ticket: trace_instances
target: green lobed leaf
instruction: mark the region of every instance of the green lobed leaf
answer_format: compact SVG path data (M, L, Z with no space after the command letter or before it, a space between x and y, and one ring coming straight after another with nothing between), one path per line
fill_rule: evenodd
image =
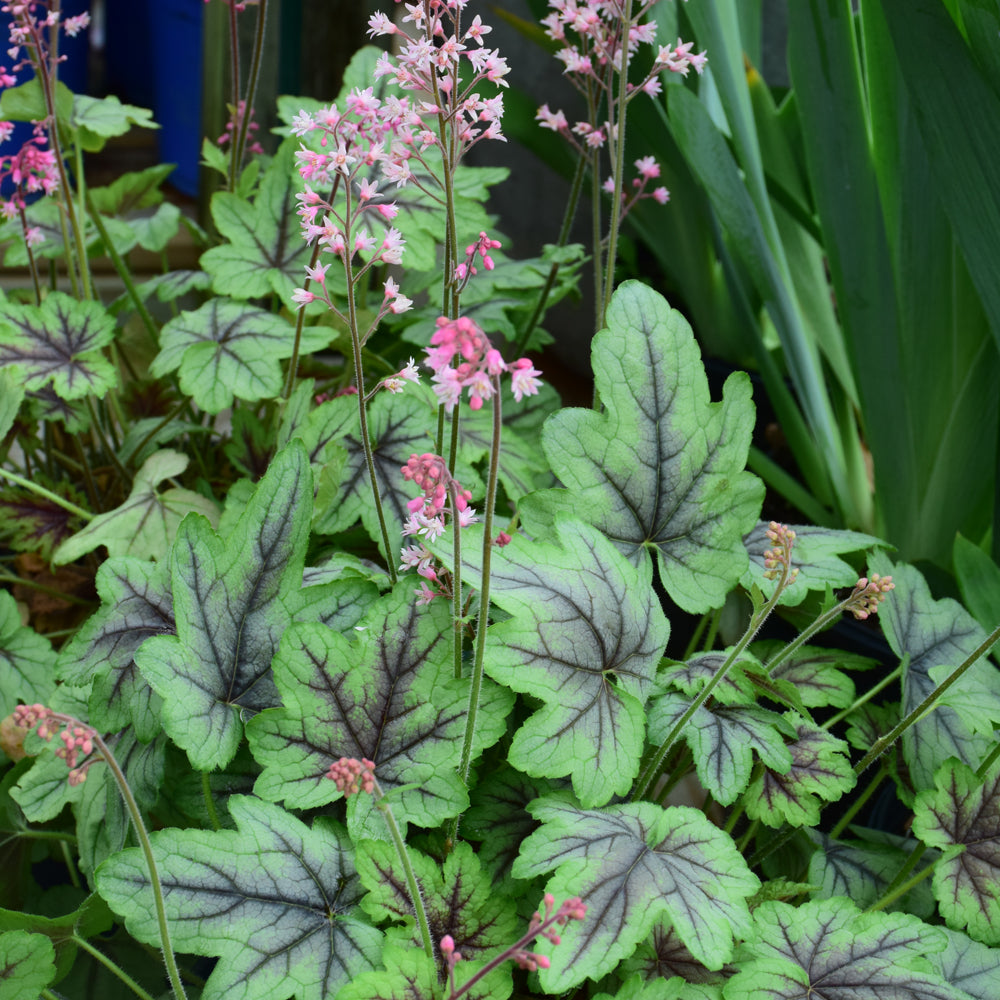
M55 687L55 658L50 641L22 623L16 600L7 591L0 591L0 718L4 718L14 710L19 700L27 703L46 702Z
M61 650L57 662L58 677L65 683L81 686L91 680L93 685L89 700L90 722L104 731L116 731L131 723L139 740L149 741L160 731L159 714L161 702L135 665L135 654L146 640L157 635L175 635L169 562L151 563L129 558L109 558L98 570L96 585L102 607L82 625Z
M950 760L944 764L935 776L935 789L923 791L917 795L914 811L913 834L927 845L944 849L954 846L963 848L958 855L939 860L934 867L933 888L943 916L951 928L966 930L970 937L987 945L1000 945L1000 766L995 765L983 779L962 762Z
M295 624L286 631L274 662L275 677L284 707L265 710L246 727L252 751L263 769L254 791L268 800L292 802L298 808L315 808L342 797L335 784L325 776L330 765L342 757L367 758L376 763L376 777L402 820L430 827L462 812L469 800L458 773L469 697L469 680L454 680L449 608L442 602L418 608L408 580L374 605L353 632L353 642L320 624ZM483 688L474 753L500 739L513 698L489 683ZM347 806L352 835L365 828L365 837L384 837L387 833L368 796L351 796Z
M301 442L294 441L276 456L232 531L223 540L200 515L190 515L182 524L170 556L176 636L153 636L135 655L136 663L151 686L163 698L162 723L170 737L187 752L193 766L201 771L223 766L233 758L242 737L242 716L278 704L270 663L292 618L287 603L301 584L311 511L312 486L308 460Z
M986 631L992 630L1000 620L1000 568L986 552L958 533L955 538L953 553L954 571L964 605ZM994 646L993 655L997 656L998 652Z
M412 946L387 942L383 948L381 960L384 967L357 975L337 994L337 1000L437 1000L439 993L438 971L435 962L429 958L423 950Z
M56 975L55 951L51 941L45 935L17 930L0 932L0 1000L30 1000L41 995L41 991L54 981Z
M108 138L124 135L135 125L147 128L159 128L153 120L153 111L128 104L123 104L114 94L99 98L78 94L73 96L73 109L70 121L71 127L77 131L77 139L84 151L95 152L103 148Z
M598 531L583 522L561 516L556 520L552 541L530 541L519 535L491 556L491 599L512 617L489 628L485 671L499 683L543 701L543 707L530 716L513 736L508 758L513 766L536 778L571 776L575 793L586 807L599 806L629 791L638 772L645 739L645 702L652 692L656 669L669 637L669 626L650 583L648 566L633 567ZM463 546L464 560L475 574L481 572L481 531L467 529Z
M351 846L344 830L328 819L318 819L311 829L278 806L247 796L232 796L228 805L238 829L217 831L167 829L150 835L162 885L173 946L180 951L220 958L202 989L201 1000L283 1000L294 995L300 1000L325 1000L356 975L374 968L378 958L381 934L367 923L358 905L363 892L354 870ZM160 939L147 869L141 851L133 847L105 861L95 874L99 892L124 919L131 934L147 944L159 944Z
M805 645L798 648L778 665L770 675L774 680L787 682L794 686L804 705L809 708L830 706L844 708L852 704L855 696L855 684L843 669L868 670L876 664L876 660L853 653ZM766 640L751 644L750 649L765 665L785 647L779 640Z
M791 769L781 773L769 767L751 783L744 799L748 816L772 827L779 827L786 822L794 826L814 826L818 824L822 802L837 801L857 783L845 741L792 713L785 713L796 730L796 739L787 746L792 756Z
M294 168L294 156L299 140L290 140L282 145L265 171L252 204L234 192L220 191L213 195L211 206L213 220L219 232L228 241L206 251L201 258L201 267L212 276L214 289L220 295L243 299L257 298L276 294L282 302L289 303L295 287L301 284L312 253L302 238L295 214L298 176Z
M582 810L561 798L547 796L528 808L543 825L523 843L512 874L522 879L556 869L545 888L559 900L579 895L588 908L584 922L568 930L557 950L547 943L538 949L549 955L553 965L540 973L540 983L547 992L560 991L611 971L623 958L627 958L661 918L668 917L693 957L709 969L719 969L733 957L733 941L748 934L751 924L746 900L761 884L750 871L729 836L715 827L700 811L689 807L661 808L651 803L624 804L599 810Z
M620 967L619 974L624 976L636 970L648 982L681 980L683 986L679 995L680 1000L702 1000L708 996L721 997L721 987L724 977L720 972L710 970L694 958L668 920L662 920L655 925L652 933Z
M497 893L472 846L459 841L441 865L411 848L409 852L424 905L432 940L438 941L450 934L463 961L456 970L456 986L461 986L485 964L521 936L513 898ZM361 904L373 920L404 920L413 932L412 947L422 947L405 878L395 846L383 841L366 841L358 846L357 865L359 877L370 893ZM472 996L506 1000L513 988L510 963L505 962L470 990Z
M777 713L754 705L729 707L702 705L691 718L682 733L692 752L701 784L722 805L730 805L745 791L750 781L754 753L770 769L780 774L789 772L793 762L792 754L785 745L784 734L791 729L786 719ZM690 699L680 694L672 693L656 699L649 710L649 740L654 745L663 743L675 722L689 709Z
M58 545L73 535L84 522L79 516L70 512L62 505L27 488L10 486L0 488L0 535L8 546L16 551L35 553L47 561ZM89 501L85 494L73 484L64 480L52 481L39 472L32 478L34 482L84 508Z
M883 553L875 553L870 562L870 570L893 577L895 587L878 614L887 640L896 656L911 655L904 677L901 711L904 717L924 701L946 674L958 667L986 636L982 629L956 601L950 599L934 600L922 575L912 566L892 563ZM916 792L934 787L934 773L950 757L955 757L976 768L994 744L990 734L978 731L987 713L994 719L1000 704L996 671L984 658L968 670L949 693L955 696L972 691L978 692L979 703L969 712L960 704L939 703L902 734L902 753Z
M278 397L283 386L280 359L292 356L295 329L282 317L224 297L215 297L193 312L184 312L164 325L160 332L161 349L150 367L151 374L158 377L179 369L181 387L205 411L216 414L232 405L235 398L251 401ZM303 350L317 346L307 337Z
M811 832L817 848L810 861L808 879L816 888L816 898L827 899L845 895L860 907L868 908L876 904L912 853L915 845L912 839L895 838L890 842L856 839L835 841L818 832ZM926 920L934 916L935 904L928 884L923 882L891 904L887 909L911 914Z
M993 1000L996 983L1000 977L1000 950L989 948L956 931L943 929L948 941L947 949L942 953L936 953L932 958L937 969L948 982L964 991L963 998L967 996L975 1000Z
M721 404L711 402L698 349L687 321L658 294L637 281L621 284L607 307L607 328L594 338L591 357L604 412L568 408L546 420L542 441L553 470L568 490L538 493L521 505L527 527L547 525L556 509L583 513L637 566L655 554L661 579L670 597L687 612L701 612L721 604L730 588L747 570L747 555L741 539L755 524L763 494L763 484L744 470L753 422L749 383L742 372L727 379Z
M29 391L41 389L50 383L61 399L72 400L88 395L102 397L116 385L115 370L102 354L102 350L114 337L114 321L101 304L93 301L79 301L66 293L50 292L39 306L6 303L0 319L0 365L17 365L23 373L22 385Z
M966 1000L960 990L948 985L935 969L930 957L944 949L943 932L907 915L859 911L849 899L839 898L805 903L797 908L781 902L764 903L753 912L754 932L741 949L738 971L724 989L725 1000L797 1000L804 997L835 997L839 1000L886 1000L891 997L909 1000Z
M159 559L167 556L183 517L192 511L202 514L214 527L218 522L219 508L213 501L191 490L174 487L158 493L156 487L163 480L181 475L189 464L188 456L174 450L160 450L149 456L136 474L129 496L121 506L94 517L85 527L61 544L51 559L57 565L73 562L101 545L106 546L110 556L132 556L142 559Z

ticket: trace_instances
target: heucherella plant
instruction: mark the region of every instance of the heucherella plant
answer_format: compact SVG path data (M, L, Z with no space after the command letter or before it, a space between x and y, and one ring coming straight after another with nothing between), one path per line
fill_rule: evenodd
M3 261L25 279L0 305L0 531L5 589L0 594L0 800L3 834L0 987L17 998L320 1000L483 1000L566 995L614 1000L742 1000L819 995L994 1000L999 967L1000 683L986 656L996 639L872 536L763 518L764 485L746 469L754 409L746 374L731 375L714 401L689 323L654 290L630 280L610 291L591 351L599 408L563 408L539 369L537 320L578 275L567 250L515 262L483 203L499 172L461 162L473 144L502 137L500 87L513 76L471 0L414 0L369 23L394 52L361 49L335 102L282 98L283 135L271 155L253 151L254 65L234 89L228 141L206 144L205 161L224 176L197 271L169 271L138 283L126 260L132 246L157 247L177 219L160 199L161 167L89 189L81 154L143 112L54 90L57 187L9 220ZM620 72L630 50L653 43L641 5L561 3L545 25L578 36L575 72L603 65L607 114L573 137L624 127L624 96L659 101L659 87L705 62L679 41L637 81ZM878 660L839 649L835 628L845 619L884 641ZM102 253L122 280L122 296L105 304L86 275ZM648 195L656 164L642 158L632 198ZM72 201L85 254L61 232ZM35 110L24 83L0 107ZM20 15L54 17L54 6L9 4ZM618 157L613 205L629 209Z

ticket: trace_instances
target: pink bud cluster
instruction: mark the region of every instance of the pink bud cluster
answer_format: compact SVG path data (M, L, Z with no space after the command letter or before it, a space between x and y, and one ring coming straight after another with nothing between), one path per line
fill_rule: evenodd
M230 106L231 114L230 121L226 124L224 133L216 140L219 146L224 146L229 143L242 124L246 111L246 101L241 99L234 110ZM263 154L264 150L259 141L253 139L259 129L259 125L254 119L255 110L251 107L250 114L250 120L247 126L247 136L249 140L247 151L252 154Z
M471 409L481 409L483 401L493 397L500 373L510 371L512 390L517 401L528 395L536 394L540 385L540 371L535 370L529 359L521 358L508 365L477 324L467 316L452 320L441 316L437 321L437 329L431 338L431 345L427 350L426 364L433 370L434 392L450 414L459 401L464 390L468 390Z
M784 574L788 574L790 583L798 573L798 569L791 569L791 554L796 534L790 527L771 521L766 534L768 538L773 544L773 548L764 551L765 578L773 580L779 578Z
M97 731L69 716L59 714L40 704L18 706L13 713L14 724L25 729L34 729L40 738L49 741L58 733L63 745L55 750L55 755L63 759L70 769L68 779L70 786L82 784L91 765L101 757L94 755L97 737Z
M492 271L496 266L490 254L490 250L499 249L502 245L500 241L489 237L485 231L481 231L476 242L467 246L465 252L466 260L456 266L454 277L460 288L464 288L470 278L478 273L475 264L476 255L481 257L483 267L488 271Z
M447 969L452 998L466 990L487 973L507 959L514 961L521 968L531 972L550 967L550 960L547 956L527 950L526 946L541 935L557 947L561 942L561 936L554 928L563 927L571 920L584 920L587 908L579 897L568 899L556 911L554 895L546 893L543 900L544 914L536 911L530 922L528 932L517 942L491 961L465 984L460 992L455 990L454 967L464 958L456 949L454 939L449 935L442 936L439 947Z
M595 120L581 121L571 127L562 111L551 111L546 103L535 114L542 127L558 132L580 152L601 147L614 132L616 117L624 109L616 109L617 91L616 75L621 71L626 14L632 12L633 0L548 0L552 11L542 22L549 37L563 46L555 56L565 67L565 74L574 87L588 98L588 104L593 107L602 101L593 102L594 93L603 94L609 120L602 124ZM658 46L650 70L639 83L628 83L629 101L640 92L654 97L661 92L660 73L666 71L686 75L692 67L699 74L703 72L707 59L705 52L698 54L692 52L693 44L678 40L675 46ZM644 45L652 47L656 44L656 22L642 20L657 0L644 0L629 19L626 64Z
M890 576L882 577L878 574L873 574L870 578L863 577L858 580L851 595L848 599L846 610L850 611L856 619L863 620L878 612L880 604L884 601L886 594L896 588Z
M354 758L342 757L336 762L330 765L326 776L335 782L338 789L347 797L362 792L370 794L374 792L376 783L374 775L375 763L365 758L360 761Z

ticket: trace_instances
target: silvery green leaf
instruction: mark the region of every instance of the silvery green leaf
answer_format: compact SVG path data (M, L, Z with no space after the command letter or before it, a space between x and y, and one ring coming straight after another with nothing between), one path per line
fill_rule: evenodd
M586 811L554 795L537 801L529 810L543 825L524 842L513 870L514 877L525 878L555 870L545 887L559 901L579 895L588 908L584 921L567 927L562 943L556 949L546 942L538 949L551 958L551 967L540 972L540 982L545 991L563 991L589 978L601 977L630 955L661 918L668 917L691 955L708 969L719 969L732 958L734 941L750 933L751 921L746 900L760 886L729 836L714 826L700 811L689 807L661 808L647 801Z
M722 605L726 594L747 570L748 558L742 539L756 522L763 496L763 484L744 470L754 421L749 382L744 373L734 373L725 384L722 401L712 403L698 348L687 321L658 294L635 280L618 287L607 308L607 327L592 340L592 360L602 411L565 408L546 421L541 441L553 470L567 490L537 493L521 504L526 526L537 535L550 524L556 511L569 511L599 528L636 567L655 559L664 588L683 610L698 613Z
M355 873L350 842L342 828L328 819L318 819L311 829L278 806L247 796L232 796L228 805L238 829L215 831L167 829L151 833L173 945L177 951L219 957L201 992L202 1000L272 1000L294 996L300 1000L324 1000L357 975L376 966L382 934L369 925L358 905L364 892ZM95 873L99 894L123 917L130 932L141 941L158 946L160 937L146 863L139 848L131 848L106 860Z
M222 539L202 516L192 515L183 521L171 554L171 573L176 635L151 637L135 654L135 660L150 685L163 698L162 723L169 736L187 752L193 766L203 771L226 765L235 754L243 733L242 717L279 703L270 664L282 635L291 623L290 596L300 588L311 513L312 487L309 463L300 441L293 441L272 463L231 532Z

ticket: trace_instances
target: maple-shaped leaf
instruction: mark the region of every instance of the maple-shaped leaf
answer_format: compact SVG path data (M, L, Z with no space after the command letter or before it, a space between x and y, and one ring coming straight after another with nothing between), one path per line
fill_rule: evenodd
M335 784L325 776L330 765L342 757L374 760L379 784L390 796L400 817L421 826L433 826L463 810L469 799L458 774L469 699L469 679L454 680L449 608L442 602L418 608L408 580L376 604L353 631L352 641L320 624L293 625L286 632L273 665L283 706L263 712L247 725L251 749L263 769L254 791L272 801L286 801L298 808L313 808L342 797ZM483 690L474 748L476 753L497 740L504 732L504 721L514 699L490 683ZM383 819L375 813L370 796L352 796L347 804L351 834L365 827L367 836L385 836Z
M658 676L660 684L676 689L692 698L698 695L720 670L729 657L729 649L711 651L696 655L685 661L666 659L662 661ZM750 677L765 674L764 669L756 657L747 651L743 651L712 690L712 697L726 705L752 705L756 703L756 692Z
M49 938L44 935L20 930L11 930L0 933L0 1000L25 1000L41 996L43 990L56 978L55 950Z
M224 766L233 758L242 737L242 716L278 704L270 663L291 617L289 596L301 586L311 511L312 487L309 463L301 442L294 441L276 456L232 530L222 539L200 515L191 515L182 522L170 559L176 636L153 636L134 654L143 676L163 699L162 723L169 736L187 752L194 768L205 770Z
M228 298L215 297L195 311L182 313L164 325L160 332L160 350L150 367L151 374L158 377L178 369L181 387L205 412L218 413L232 405L235 398L251 401L278 397L283 384L280 360L291 356L294 348L294 327L282 317ZM303 351L311 350L319 344L307 334L303 344Z
M794 826L815 826L819 821L821 801L836 801L854 786L856 780L845 741L792 713L785 715L792 722L796 733L795 740L787 745L792 757L791 769L782 773L766 767L762 775L752 781L745 796L747 815L772 827L778 827L787 822Z
M17 365L22 372L24 388L31 392L49 384L62 399L73 400L88 395L102 397L117 384L114 367L103 356L102 349L113 340L115 323L101 304L93 301L80 301L65 292L50 292L39 306L5 303L0 320L0 365Z
M792 765L792 755L785 743L784 734L794 735L794 729L784 717L773 711L753 705L743 706L701 705L689 720L682 733L692 752L700 782L721 805L731 805L749 785L754 753L770 769L780 774L788 771ZM690 706L690 698L678 693L670 693L655 700L649 711L649 740L654 746L661 743Z
M355 976L337 995L337 1000L438 1000L440 993L439 971L436 962L430 958L422 948L387 940L382 950L381 962L384 967Z
M99 98L81 94L73 94L72 114L67 123L75 134L76 141L86 152L97 152L103 148L108 138L124 135L134 126L153 128L159 127L152 119L154 114L151 110L128 104L123 104L114 94Z
M858 572L839 555L866 550L886 543L876 537L856 532L809 525L787 525L795 531L791 562L798 572L794 579L782 592L778 602L783 605L795 606L801 603L810 591L824 591L828 585L834 588L852 587L858 579ZM756 585L767 599L771 597L778 581L765 578L765 552L775 544L767 537L768 523L760 520L744 538L744 544L750 558L750 566L739 582L747 591Z
M626 795L637 775L645 740L645 702L652 693L656 669L669 637L669 626L651 585L649 567L633 567L599 531L581 521L559 516L550 541L531 541L519 535L491 556L491 600L512 617L489 628L485 671L498 682L544 703L514 734L508 757L512 765L531 776L557 778L570 774L576 795L587 808L605 804L616 794ZM464 532L463 560L474 580L481 572L481 529L476 525Z
M335 534L350 527L360 518L368 534L382 548L382 534L373 502L369 474L360 435L358 405L355 397L338 397L323 404L314 411L301 435L314 460L327 462L318 480L314 529L322 534ZM401 470L413 453L422 454L433 448L432 428L436 425L435 406L416 386L412 389L399 397L383 392L373 400L368 411L368 428L377 480L390 539L401 539L402 527L410 515L407 504L419 491L402 478ZM459 461L454 474L464 488L476 491L477 479L464 461ZM388 560L397 559L398 552L382 554Z
M936 788L917 795L914 811L913 834L925 844L942 849L961 847L961 853L940 859L934 867L933 887L942 915L951 927L965 930L974 939L993 946L1000 944L1000 765L995 764L984 778L980 778L963 762L952 760L945 763L936 775Z
M218 507L213 501L191 490L175 487L157 493L157 485L166 479L180 475L189 465L189 457L174 450L161 450L150 456L136 474L130 494L121 506L96 516L83 528L60 546L52 558L56 565L72 562L101 545L105 546L110 556L132 556L142 559L159 559L167 554L184 516L193 511L204 515L214 526L218 521Z
M131 558L113 557L104 562L98 571L95 585L102 601L101 608L87 620L60 651L57 663L59 677L64 683L81 686L92 681L89 703L89 718L92 724L103 731L118 731L131 723L138 738L147 742L160 731L159 712L161 701L138 670L134 657L141 645L152 636L175 635L169 564L148 562Z
M498 469L499 479L510 502L515 503L532 491L553 485L553 477L538 442L545 417L559 409L559 399L554 389L544 384L536 395L524 398L520 403L504 402L504 415ZM492 411L488 407L478 411L463 412L459 427L462 446L471 460L477 460L489 455L492 449Z
M555 782L541 778L531 778L506 764L491 766L486 762L478 779L470 793L471 805L461 816L460 836L478 842L478 856L484 865L492 869L496 887L504 886L513 894L518 892L518 883L510 877L510 871L521 844L539 824L527 811L528 804L539 797L558 791L565 782Z
M838 1000L968 1000L964 994L947 983L935 969L931 957L945 948L943 932L909 915L879 912L862 913L845 897L793 906L779 902L764 903L754 911L754 934L741 948L737 974L727 982L724 992L725 1000L799 1000L806 997L831 998Z
M679 977L668 979L646 979L639 973L628 978L615 993L602 992L594 996L594 1000L694 1000L695 995ZM696 997L704 998L705 994L698 992Z
M409 853L423 902L432 940L438 941L450 934L463 960L455 972L456 985L461 986L485 964L521 935L514 900L509 896L498 894L471 845L459 841L440 867L433 859L410 849ZM368 840L358 846L356 862L359 876L369 893L361 905L373 920L404 920L413 930L413 946L419 948L421 943L405 875L394 846L388 842ZM511 964L503 963L472 989L471 996L505 1000L512 990Z
M886 837L884 841L854 839L836 841L817 831L809 831L818 848L810 861L808 879L816 887L816 898L849 897L860 907L869 907L876 903L902 868L915 847L912 839ZM933 915L936 906L929 886L925 880L888 907L926 919Z
M540 971L540 983L546 991L557 992L613 970L620 960L629 956L660 919L669 918L690 953L707 968L718 969L732 958L734 940L745 936L751 925L746 899L760 887L730 837L712 824L699 810L683 806L664 808L644 802L585 811L560 798L547 797L528 808L543 825L524 842L512 874L522 879L556 869L545 887L557 900L579 895L588 908L584 921L568 929L558 949L547 943L538 948L551 958L551 968Z
M284 304L290 302L292 291L304 281L304 269L309 263L311 251L302 238L296 215L296 191L299 178L293 162L298 140L284 142L265 171L252 203L235 193L223 191L214 193L211 203L212 218L218 231L228 241L206 251L200 259L201 267L212 276L214 289L219 294L241 299L265 297L275 293Z
M869 563L872 572L892 576L896 587L880 608L879 619L890 646L898 657L911 656L903 677L903 700L900 710L904 716L919 706L941 681L966 659L985 638L985 632L965 609L952 599L934 600L924 578L913 566L892 563L884 553L875 553ZM968 669L947 695L902 734L902 751L915 792L934 788L934 773L949 757L956 757L975 769L995 744L992 721L1000 721L1000 675L985 657ZM962 694L971 695L971 711L962 700Z
M991 949L961 933L943 927L948 943L946 950L930 957L945 980L963 991L963 1000L967 996L973 1000L995 1000L996 984L1000 979L1000 949Z
M248 796L232 796L228 807L238 829L215 831L168 829L151 834L173 946L178 951L220 958L201 991L202 1000L320 1000L331 997L356 975L376 966L381 934L369 925L358 905L363 891L355 873L350 842L341 826L322 817L311 828L277 806ZM130 932L142 942L159 945L160 937L147 868L140 849L133 847L110 858L96 870L98 892L123 917Z
M29 704L38 702L45 703L55 687L55 656L50 641L23 624L14 596L5 591L0 591L0 718L7 717L14 709L20 700Z
M607 327L592 342L593 369L603 411L566 408L546 420L541 441L554 473L568 489L534 494L521 506L526 525L540 534L556 510L569 511L597 526L636 566L655 556L663 585L674 602L688 612L699 613L721 605L727 593L746 570L749 560L741 539L755 525L763 497L763 483L744 470L754 421L748 376L735 372L725 383L722 402L712 402L698 348L687 321L658 294L635 280L618 287L607 309Z
M640 944L633 955L622 963L618 972L623 976L638 971L646 981L669 980L679 977L686 986L697 985L707 989L723 982L723 975L718 971L708 969L693 956L669 921L661 920L654 927L652 934ZM687 987L680 994L681 999L686 1000L694 993Z
M36 553L47 561L56 547L72 535L83 522L79 516L72 513L63 506L26 488L18 487L0 487L0 533L7 544L16 551ZM36 475L32 480L81 507L88 501L77 488L65 481L49 483L44 476Z
M868 670L876 664L877 660L854 653L805 645L799 647L788 657L782 660L770 674L774 680L787 682L794 686L803 704L809 708L831 706L843 708L852 704L855 694L855 684L843 670ZM765 640L751 644L751 650L762 663L766 664L786 645L778 640Z

